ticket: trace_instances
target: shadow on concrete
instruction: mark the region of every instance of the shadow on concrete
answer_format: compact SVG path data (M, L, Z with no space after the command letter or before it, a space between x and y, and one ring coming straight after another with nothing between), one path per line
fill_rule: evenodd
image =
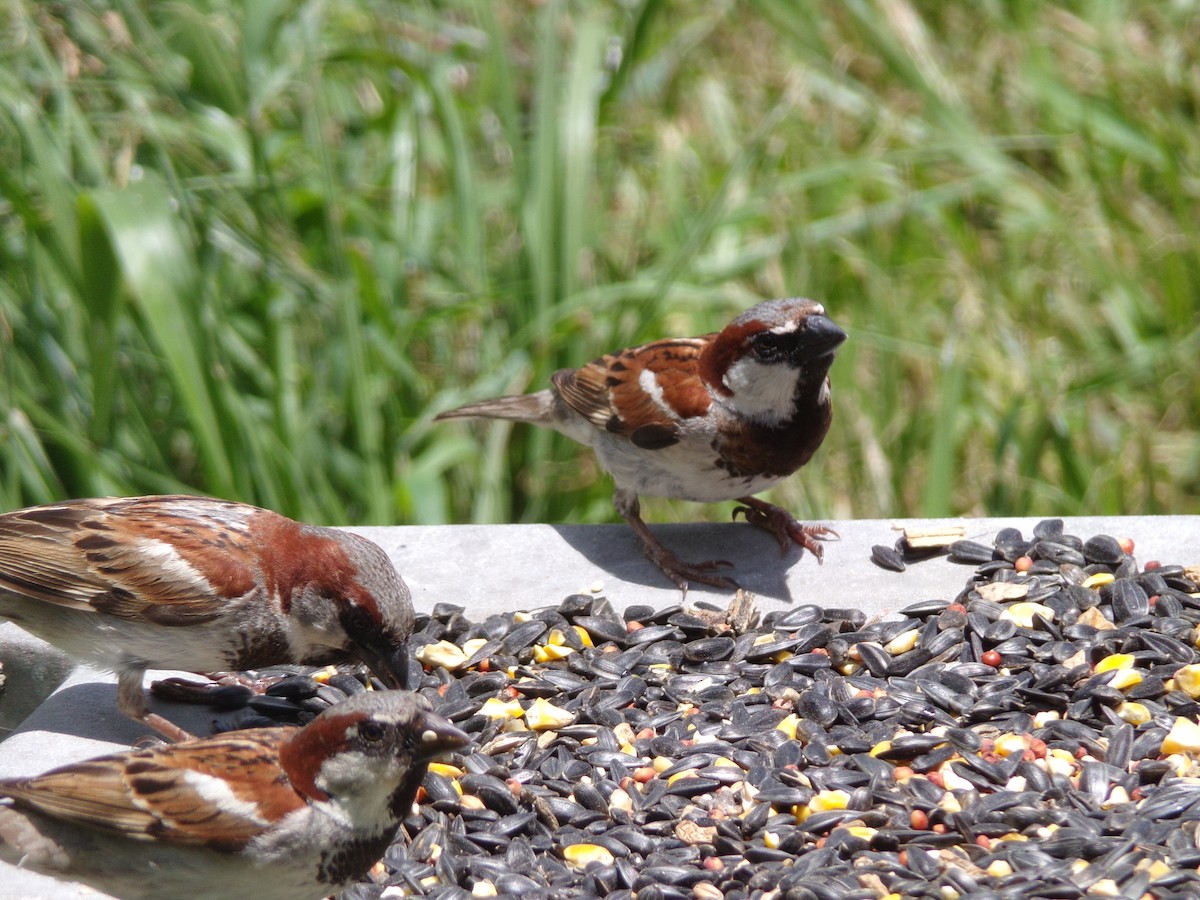
M47 698L25 722L22 730L32 730L131 746L146 739L159 740L160 736L146 726L123 715L117 706L117 684L98 681L68 685ZM152 700L150 708L194 734L207 735L211 733L213 721L218 715L215 709L203 705L167 704Z
M4 677L3 688L0 692L0 741L10 733L66 680L76 663L52 647L22 633L18 638L0 640L0 662Z
M723 559L734 565L720 570L745 590L786 603L793 602L788 582L789 569L798 563L816 566L816 560L796 546L781 554L777 541L762 530L743 524L690 523L653 525L652 530L667 547L689 562ZM667 577L645 557L641 543L628 526L554 525L553 529L563 541L594 565L621 581L678 593ZM730 590L692 582L687 596L693 600L705 599L725 603L731 595Z

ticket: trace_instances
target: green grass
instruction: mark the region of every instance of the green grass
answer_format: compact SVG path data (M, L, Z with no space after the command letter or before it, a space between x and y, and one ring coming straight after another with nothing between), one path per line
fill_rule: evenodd
M461 401L542 387L553 370L653 336L710 331L763 297L820 297L851 336L834 367L835 425L817 459L773 495L803 517L1200 512L1200 16L1193 4L1103 1L918 4L907 0L493 3L487 0L400 4L379 0L12 2L3 11L0 78L0 507L11 508L67 496L191 490L254 501L315 522L610 521L609 485L585 451L538 429L436 424L431 417ZM651 518L729 517L728 507L650 503Z

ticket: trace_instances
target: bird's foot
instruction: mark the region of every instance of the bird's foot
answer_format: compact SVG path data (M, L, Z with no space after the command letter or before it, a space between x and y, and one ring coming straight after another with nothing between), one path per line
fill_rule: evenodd
M179 703L200 704L232 709L241 708L252 695L264 692L264 687L259 681L242 676L228 677L217 675L207 682L203 682L177 677L156 680L151 683L151 692L157 697Z
M636 494L619 488L614 495L614 506L618 512L633 529L642 542L646 556L686 595L690 582L697 582L714 587L737 590L739 586L733 579L716 573L716 569L733 567L731 562L717 559L694 563L687 563L666 547L655 537L640 516L640 507Z
M142 687L144 671L140 670L125 670L118 677L118 707L124 715L151 728L169 742L192 740L195 736L171 722L161 715L149 711L145 692Z
M176 725L162 716L155 713L148 712L139 720L161 735L169 742L177 743L194 739L196 736Z
M738 584L732 578L716 573L719 568L730 568L734 565L730 561L717 559L690 563L683 560L656 540L651 543L645 541L645 552L647 557L686 595L690 582L696 582L714 587L734 590L738 589Z
M822 525L800 523L782 508L753 497L743 497L738 500L743 504L732 511L735 520L740 512L751 524L775 535L784 554L794 542L815 556L819 564L823 562L824 549L820 541L836 540L841 537L834 530Z

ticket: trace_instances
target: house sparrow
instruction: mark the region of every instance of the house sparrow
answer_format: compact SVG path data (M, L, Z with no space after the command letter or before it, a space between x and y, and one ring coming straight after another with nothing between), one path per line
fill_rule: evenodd
M393 842L400 822L408 815L431 758L469 743L469 736L432 711L424 697L399 690L360 693L330 708L302 728L284 726L231 732L215 737L114 754L62 767L35 777L0 780L0 835L0 859L56 877L80 881L121 898L323 898L363 876Z
M406 687L408 660L406 641L415 620L409 592L385 553L370 540L335 529L301 524L270 511L243 504L193 496L154 496L122 499L85 499L24 509L0 515L0 615L78 659L117 672L119 709L176 741L191 736L148 708L141 681L147 668L170 668L201 672L288 663L320 665L352 658L360 659L392 687Z
M739 315L721 332L693 338L665 339L600 357L581 368L555 372L550 389L476 403L443 413L436 418L488 418L514 420L550 427L591 448L615 482L614 507L643 541L647 556L686 593L689 579L718 587L735 587L733 580L713 571L730 563L720 560L687 564L657 540L640 517L639 494L708 502L736 499L742 504L733 513L775 534L785 552L793 541L822 559L821 540L837 535L825 526L800 524L781 508L749 495L768 489L808 462L823 440L831 421L829 369L846 334L828 318L822 305L804 298L764 302Z

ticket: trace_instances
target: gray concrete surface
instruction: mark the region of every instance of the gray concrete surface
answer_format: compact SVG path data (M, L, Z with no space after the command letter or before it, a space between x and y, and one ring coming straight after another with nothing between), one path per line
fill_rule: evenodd
M669 605L680 602L680 593L645 559L633 534L625 526L515 525L371 528L350 529L376 540L389 554L411 589L418 609L429 610L438 602L461 604L475 616L556 604L571 593L599 589L620 609L634 604ZM1029 534L1037 518L946 520L865 520L829 523L842 537L826 545L824 565L794 550L782 556L771 537L745 524L681 524L654 526L665 543L690 561L721 557L735 563L728 573L756 595L763 610L811 602L827 607L860 607L872 615L886 615L919 600L956 595L971 570L938 557L912 564L904 574L884 571L869 562L871 545L894 543L898 526L963 525L968 537L988 541L999 528L1012 525ZM78 666L0 745L0 778L28 774L127 747L147 732L116 712L115 680L108 674ZM1137 559L1200 565L1200 516L1066 519L1066 530L1086 537L1099 532L1134 538ZM0 865L0 898L103 898L99 893ZM43 646L9 624L0 626L0 659L35 656ZM207 709L156 704L156 710L196 733L203 733L212 714ZM732 593L698 586L689 593L689 600L726 604ZM61 677L60 664L47 652L46 678ZM28 681L14 681L12 690L30 691Z

